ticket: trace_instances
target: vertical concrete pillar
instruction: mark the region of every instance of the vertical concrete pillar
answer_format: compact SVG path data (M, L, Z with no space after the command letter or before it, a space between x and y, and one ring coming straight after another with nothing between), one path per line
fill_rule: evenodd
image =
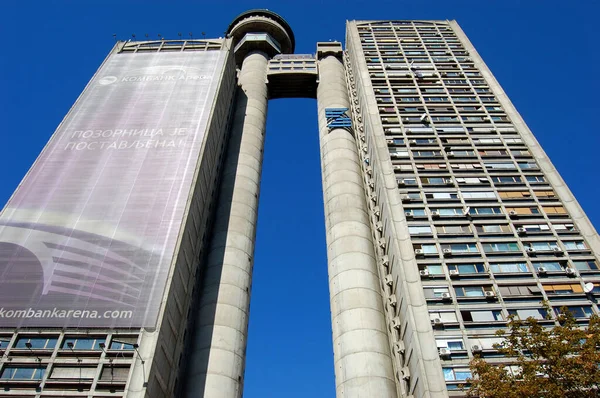
M343 66L341 62L341 44L337 53L325 53L319 61L319 84L317 90L322 176L325 210L329 281L336 384L336 396L347 398L366 398L379 397L392 398L397 396L392 362L377 268L359 157L354 137L349 131L341 128L329 130L325 113L326 108L350 108Z
M268 98L266 80L268 56L261 51L252 51L245 56L238 78L239 86L236 105L218 199L213 233L203 277L199 307L196 317L195 334L188 371L185 393L187 397L238 398L242 396L251 283L261 174Z

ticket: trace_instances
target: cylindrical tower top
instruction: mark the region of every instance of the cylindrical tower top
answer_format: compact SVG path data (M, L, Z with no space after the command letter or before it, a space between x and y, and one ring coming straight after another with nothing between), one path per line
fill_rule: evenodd
M279 15L271 11L264 9L255 9L246 11L237 16L228 27L226 32L228 37L232 37L235 45L241 41L247 33L267 33L278 42L281 47L281 53L286 54L290 54L294 52L295 46L295 38L292 30L288 23Z

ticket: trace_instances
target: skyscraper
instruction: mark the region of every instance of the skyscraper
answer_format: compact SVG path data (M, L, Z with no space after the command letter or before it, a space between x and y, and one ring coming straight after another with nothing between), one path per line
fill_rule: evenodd
M242 395L256 224L268 99L300 97L317 98L329 272L336 387L338 397L442 397L462 394L457 387L469 377L468 363L474 354L503 363L492 347L509 314L553 324L540 303L546 300L554 310L565 305L582 323L598 309L593 294L600 286L597 233L533 136L458 25L450 21L348 21L345 51L340 42L317 42L315 54L294 54L295 36L284 18L267 10L253 10L235 17L224 39L141 41L118 42L81 95L0 215L0 397L105 396L147 397L194 396L233 398Z

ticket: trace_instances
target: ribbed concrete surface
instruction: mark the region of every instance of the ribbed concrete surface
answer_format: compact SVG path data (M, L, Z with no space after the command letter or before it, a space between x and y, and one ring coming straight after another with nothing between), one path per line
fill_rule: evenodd
M202 285L201 298L187 380L186 393L187 397L237 398L242 396L251 283L261 173L267 108L267 88L266 84L267 56L260 52L252 52L244 59L238 80L240 88L223 173L215 219L215 225Z
M336 397L353 398L393 398L397 396L378 274L371 234L360 164L354 137L345 129L328 130L325 115L325 108L349 108L349 103L342 62L332 55L328 55L319 62L319 84L317 92L321 158L328 252L328 266L333 335L336 388Z

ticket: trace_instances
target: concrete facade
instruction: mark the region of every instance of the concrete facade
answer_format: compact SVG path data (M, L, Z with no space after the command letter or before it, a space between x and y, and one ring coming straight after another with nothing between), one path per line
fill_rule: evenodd
M396 396L396 389L384 314L382 293L379 285L380 277L377 269L360 162L354 136L348 129L328 127L327 108L349 109L350 105L348 97L340 43L321 43L316 46L319 57L319 83L317 90L322 175L325 210L329 281L337 396L350 397Z
M500 365L510 362L492 348L509 315L537 317L543 325L552 326L539 302L546 301L554 310L566 305L583 325L598 308L595 293L600 286L600 240L592 224L480 56L455 21L348 21L345 49L337 42L318 42L316 54L294 54L295 36L284 18L268 10L252 10L237 16L227 29L227 39L118 43L110 56L151 51L226 51L227 61L221 75L202 152L195 166L193 190L189 198L155 329L0 329L0 397L176 397L240 398L243 394L247 333L268 99L296 97L317 98L336 388L336 397L435 398L465 395L459 388L470 376L468 364L475 354ZM78 350L66 343L80 340L90 347ZM30 372L30 378L17 377L16 367ZM596 291L585 294L583 287L592 283Z

